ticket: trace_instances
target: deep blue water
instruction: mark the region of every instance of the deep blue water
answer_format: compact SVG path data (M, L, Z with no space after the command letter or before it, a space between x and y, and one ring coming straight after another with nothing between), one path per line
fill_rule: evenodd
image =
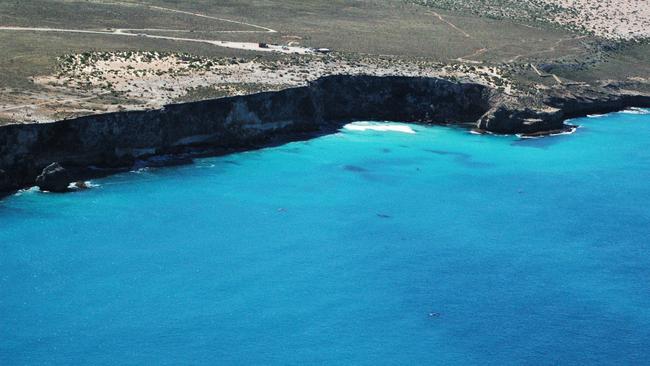
M574 134L528 141L506 136L478 136L461 129L412 126L417 133L350 131L258 151L198 160L195 165L127 173L96 181L98 188L66 195L25 192L0 202L0 365L152 365L163 364L186 365L509 365L650 365L650 115L617 113L606 117L579 119L580 129Z

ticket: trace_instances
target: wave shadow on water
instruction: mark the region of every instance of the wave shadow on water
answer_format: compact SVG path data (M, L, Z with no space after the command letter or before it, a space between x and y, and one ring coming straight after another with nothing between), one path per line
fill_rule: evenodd
M344 165L343 168L344 170L357 173L361 173L368 172L368 169L354 165Z
M475 161L471 155L466 153L456 152L443 150L427 149L423 150L437 155L444 156L448 156L453 157L454 162L467 167L476 168L485 168L494 167L496 164L483 162Z

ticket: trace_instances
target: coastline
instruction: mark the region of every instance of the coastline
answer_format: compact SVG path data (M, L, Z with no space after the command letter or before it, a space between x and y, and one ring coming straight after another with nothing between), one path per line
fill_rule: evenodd
M130 169L136 161L142 161L159 156L171 156L168 160L155 160L158 165L170 165L191 161L193 157L219 155L279 144L334 132L349 122L368 120L394 121L421 124L445 124L471 126L478 131L536 137L566 132L565 121L569 119L618 111L633 107L650 107L650 95L628 91L564 87L540 96L517 96L507 95L481 84L458 82L426 77L366 76L337 75L320 78L307 86L240 96L169 105L159 110L118 112L94 115L50 123L16 124L0 126L0 192L7 194L22 188L33 186L45 168L55 163L63 167L70 182L105 176Z

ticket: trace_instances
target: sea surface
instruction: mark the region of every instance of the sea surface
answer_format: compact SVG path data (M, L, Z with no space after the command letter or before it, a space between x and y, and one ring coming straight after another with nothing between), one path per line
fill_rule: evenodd
M64 195L25 191L0 202L0 365L646 365L650 364L650 114L638 110L572 121L581 126L573 135L524 140L513 136L472 135L465 129L391 124L357 123L335 134L283 146L196 161L194 165L134 171L94 181L94 189Z

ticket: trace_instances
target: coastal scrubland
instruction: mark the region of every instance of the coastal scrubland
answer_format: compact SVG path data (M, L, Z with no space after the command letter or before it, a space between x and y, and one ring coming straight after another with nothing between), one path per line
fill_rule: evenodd
M432 76L483 83L508 93L530 93L571 84L598 85L615 84L647 91L650 71L650 47L647 36L648 6L641 1L541 0L521 1L499 0L388 0L340 0L324 2L315 0L219 1L134 0L116 1L42 0L23 1L8 0L0 4L0 123L50 121L82 115L131 109L157 108L165 104L278 89L305 84L321 76L337 74L407 75ZM322 47L330 49L329 53L308 52L299 55L291 51ZM260 43L277 45L279 53L259 48Z

